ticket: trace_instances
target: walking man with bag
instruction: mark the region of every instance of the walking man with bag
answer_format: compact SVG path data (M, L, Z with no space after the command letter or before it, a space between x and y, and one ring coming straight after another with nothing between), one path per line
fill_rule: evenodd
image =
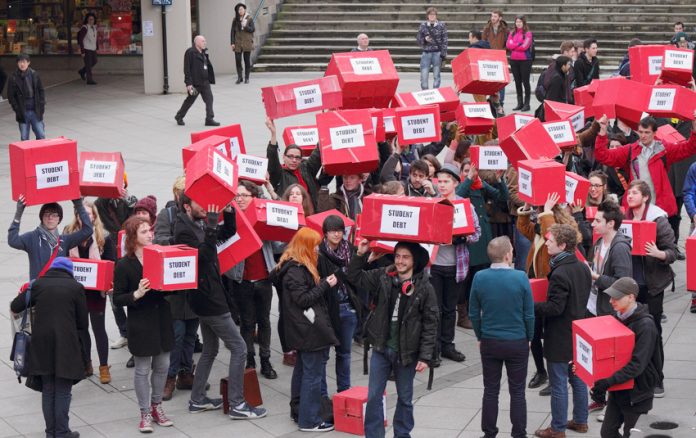
M205 126L218 126L221 124L214 120L213 101L212 91L210 85L215 83L215 77L212 64L207 53L207 44L204 36L199 35L194 38L193 46L187 49L184 56L184 71L187 96L175 117L177 124L181 126L185 125L184 118L189 109L195 101L199 93L206 105L206 113Z

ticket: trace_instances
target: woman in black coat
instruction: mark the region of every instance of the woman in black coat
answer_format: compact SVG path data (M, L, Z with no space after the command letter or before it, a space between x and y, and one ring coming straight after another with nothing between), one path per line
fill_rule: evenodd
M128 307L128 320L127 324L128 348L134 357L135 367L134 386L141 413L139 430L144 433L153 432L152 421L161 426L167 427L174 425L166 416L162 408L162 397L169 365L170 352L174 344L173 325L169 303L165 298L166 294L158 291L151 290L149 280L143 277L143 248L152 244L153 236L149 219L133 216L124 223L126 235L126 255L117 262L114 274L114 304ZM152 388L148 381L151 373Z
M32 342L28 354L28 374L32 376L40 376L42 383L42 408L45 421L47 436L80 436L69 429L69 413L72 385L84 378L85 364L81 339L88 335L88 314L84 290L83 286L73 278L73 266L69 258L57 257L46 274L35 281L31 287L29 303L27 307L25 294L18 295L11 303L11 312L18 313L29 307L35 307L35 314L32 325Z

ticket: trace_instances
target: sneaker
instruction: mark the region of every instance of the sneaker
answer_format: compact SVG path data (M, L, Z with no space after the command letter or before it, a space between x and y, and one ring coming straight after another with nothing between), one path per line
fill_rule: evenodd
M243 402L242 407L233 407L235 408L230 407L229 417L234 420L239 420L256 419L265 417L267 413L266 409L262 408L257 408L250 406L247 402Z
M603 422L605 417L605 411L603 410L599 415L598 413L597 420L599 422Z
M219 398L211 399L206 397L200 402L195 402L192 400L189 401L189 413L197 413L206 411L211 410L216 410L220 409L223 405L223 400Z
M657 398L664 398L665 394L664 388L661 386L656 386L654 389L654 397Z
M169 419L167 417L162 408L162 403L156 404L151 404L151 416L155 423L159 426L164 427L168 427L173 426L173 422Z
M299 430L303 432L328 432L334 430L334 426L332 423L322 422L322 423L314 427L308 428L300 428Z
M128 339L124 337L120 337L110 345L111 350L112 349L119 349L124 347L128 345Z
M598 411L602 411L606 406L606 403L599 402L593 401L588 407L588 411L589 413Z
M151 414L149 413L141 413L141 419L139 425L139 431L142 433L152 433L154 430L152 425L152 421L153 419Z

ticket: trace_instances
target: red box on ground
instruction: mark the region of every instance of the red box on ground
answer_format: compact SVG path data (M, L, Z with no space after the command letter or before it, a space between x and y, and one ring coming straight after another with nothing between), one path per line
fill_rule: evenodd
M263 402L256 370L252 368L247 368L244 370L243 391L243 395L246 402L253 407L261 406ZM228 383L228 377L223 377L220 381L220 391L223 401L223 408L224 414L229 414Z
M598 81L598 87L593 102L593 112L597 120L605 114L611 119L617 118L633 128L636 129L648 105L651 91L651 87L636 81L629 80L622 77L606 78Z
M475 233L475 229L471 204L469 198L452 201L454 209L453 224L453 236L458 236L467 235Z
M104 260L97 260L77 258L71 258L73 265L73 273L75 280L82 284L86 290L107 291L113 287L114 265L114 261Z
M538 119L534 119L513 133L507 138L501 141L500 145L508 159L514 166L518 165L519 160L527 160L552 159L561 153L560 149L551 137L542 123Z
M367 111L361 110L347 110L345 111L334 111L317 114L316 118L320 141L322 164L325 172L331 175L357 174L374 170L379 166L379 156L374 134L371 117Z
M250 224L261 240L267 240L289 242L295 234L299 228L306 225L303 209L301 205L293 203L281 201L274 201L263 199L255 198L253 202L244 213Z
M686 239L686 265L687 263L686 274L687 290L694 292L696 292L696 233Z
M342 92L337 77L330 75L315 79L287 84L261 88L262 98L267 116L273 120L297 114L320 111L326 109L336 109L342 106Z
M572 326L573 348L573 359L576 366L576 375L591 388L596 381L610 377L617 371L621 369L630 361L635 343L635 333L612 316L607 315L573 321ZM610 387L609 391L632 389L635 382L632 380Z
M577 145L577 138L572 124L570 120L562 120L564 121L546 122L543 125L549 135L556 144L560 150L573 150Z
M163 246L154 244L145 247L143 251L143 278L150 280L151 289L162 291L171 291L193 289L198 289L198 250L184 245L177 245Z
M185 194L205 209L210 205L216 205L221 209L230 203L236 195L238 178L238 170L237 163L222 155L216 150L209 148L198 153L188 162L185 171L186 179Z
M124 177L124 162L120 152L109 153L89 152L81 152L79 156L80 160L79 168L80 174L80 191L83 196L94 196L106 198L121 198L121 190L123 189Z
M452 113L456 111L460 102L459 97L454 89L450 87L441 87L443 88L431 89L402 93L397 93L391 103L391 107L407 107L431 105L438 105L441 115L444 113Z
M412 107L402 107L396 108L394 122L396 126L397 133L400 144L408 144L437 142L441 140L440 117L439 107L433 105L428 106Z
M547 302L548 288L549 283L547 278L535 278L529 280L534 302L536 303Z
M585 205L588 197L590 186L590 181L587 179L573 172L565 171L565 202L570 204Z
M371 118L375 140L377 143L385 141L386 137L384 122L383 111L380 109L372 108L368 110Z
M651 85L655 84L656 81L660 75L665 49L674 47L670 45L637 45L628 49L630 67L631 79L632 80Z
M80 198L80 179L77 155L77 143L73 140L60 137L55 139L32 140L10 143L9 148L9 164L12 186L12 200L17 201L20 195L24 194L25 204L29 206Z
M456 89L461 92L475 94L490 95L494 94L506 86L510 81L510 77L506 51L504 50L498 50L469 48L464 50L457 57L453 59L451 65Z
M263 243L257 234L253 229L245 214L241 211L237 205L232 204L236 211L236 234L225 241L218 241L217 246L217 251L221 275L233 267L262 248Z
M195 132L191 133L191 142L193 143L212 135L220 135L228 138L230 143L230 157L233 158L240 153L246 153L243 135L242 134L241 125L237 124L233 124L204 131Z
M333 398L334 424L336 431L364 436L364 419L368 397L368 388L364 386L354 386L347 390L335 394ZM386 391L382 401L384 421L385 428L388 423L386 412Z
M671 124L666 124L659 127L656 132L655 138L663 143L675 143L686 140Z
M323 225L324 221L328 216L333 215L339 216L343 221L345 229L344 232L344 237L350 236L353 229L356 223L348 217L344 215L336 209L332 209L320 213L309 216L305 218L306 222L306 226L313 229L323 236Z
M264 184L266 180L266 176L268 165L268 159L265 157L260 157L252 155L242 154L238 154L235 160L237 164L238 176L239 180L248 180L258 184Z
M694 110L696 107L696 93L689 89L675 85L662 85L652 87L646 112L656 117L673 118L684 120L694 120Z
M199 152L209 148L213 148L226 157L231 157L230 140L228 137L219 135L211 135L182 148L182 159L184 171L188 162Z
M513 113L506 116L498 118L495 121L497 129L499 142L500 142L509 137L515 132L527 124L535 119L535 117L524 114Z
M645 248L645 244L649 242L656 242L656 222L650 221L640 221L624 220L618 230L631 239L632 249L631 255L643 256L647 255Z
M536 206L544 205L549 195L555 193L562 198L565 191L565 165L551 160L521 160L518 164L518 195L522 201L530 204Z
M576 132L582 129L585 125L585 108L582 106L568 104L546 100L544 102L544 116L546 122L551 122L569 120Z
M495 118L492 113L488 102L476 103L470 103L466 102L459 105L456 111L455 116L458 124L459 130L468 135L486 134L492 129L495 123Z
M294 126L285 128L283 132L283 139L286 147L292 144L299 146L303 156L309 156L316 147L319 141L318 129L316 125L307 125L303 126Z
M361 218L361 237L373 240L385 240L408 241L420 243L451 244L452 240L454 209L452 205L448 200L440 198L426 198L375 194L363 197L363 208Z
M470 146L469 153L472 164L476 166L480 170L506 170L508 167L508 161L507 157L500 146Z
M659 77L666 83L671 83L686 86L693 80L694 49L684 49L673 47L665 50L664 55L661 72Z
M337 76L343 95L342 109L379 108L387 108L398 87L399 77L388 50L373 50L375 51L333 53L325 72L325 76L333 75Z

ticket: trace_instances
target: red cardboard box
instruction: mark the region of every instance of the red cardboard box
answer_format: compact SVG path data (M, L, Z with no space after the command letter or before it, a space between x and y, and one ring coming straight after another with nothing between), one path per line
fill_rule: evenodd
M534 119L513 133L507 138L501 141L500 145L511 163L516 167L519 160L552 159L560 153L560 149L551 137L542 123L538 119Z
M656 132L655 138L660 141L664 143L677 143L686 139L671 125L666 124L659 127Z
M591 388L597 380L609 378L617 371L622 368L630 361L635 342L635 334L613 316L607 315L598 317L589 318L573 321L572 325L573 347L573 357L576 368L576 375ZM632 380L613 386L608 389L613 391L633 388L635 382Z
M507 157L500 146L471 146L469 149L469 153L472 164L476 166L480 170L506 170L508 167L508 161Z
M454 208L453 225L453 236L457 236L473 234L475 233L475 228L472 209L469 198L459 200L456 200L452 202Z
M433 105L428 106L414 107L400 107L395 110L395 122L398 138L400 144L408 144L437 142L441 140L440 117L439 107Z
M80 191L83 196L94 196L106 198L121 198L121 190L123 190L124 180L124 162L120 152L109 153L89 152L81 152L79 168L80 172Z
M253 254L261 248L263 243L257 234L253 229L245 214L241 211L237 205L233 204L236 211L236 234L227 240L217 242L217 251L221 274L227 271Z
M696 292L696 234L695 234L686 239L686 260L687 266L686 270L687 282L687 290L691 291Z
M456 111L455 116L458 123L459 130L469 135L487 134L493 127L495 122L495 118L492 113L488 102L476 103L467 103L460 104Z
M337 76L343 95L343 109L377 108L387 108L398 87L399 77L388 50L373 50L375 51L357 52L333 53L325 72L325 76L333 75Z
M628 49L629 60L630 66L631 80L640 82L651 85L655 83L659 76L662 68L662 64L664 57L664 53L667 48L674 47L670 45L637 45Z
M547 301L548 287L549 282L547 278L540 278L536 279L531 279L529 280L534 302L536 303L545 302Z
M268 159L264 157L260 157L252 155L242 154L238 154L235 160L237 164L238 172L238 178L241 180L248 180L260 184L264 184L266 180L266 176L268 165Z
M597 86L592 84L598 83L598 80L593 80L591 84L581 87L576 88L573 90L574 100L576 105L584 107L585 111L585 118L596 117L593 106L594 102L594 98Z
M475 94L490 95L494 94L506 86L510 81L509 69L505 50L478 49L469 48L465 50L455 58L453 59L451 64L455 84L457 91Z
M385 129L384 124L383 111L380 109L372 108L368 110L371 118L372 122L373 129L376 142L381 142L385 141L386 137Z
M585 125L585 108L582 106L568 104L546 100L544 102L544 116L546 122L569 120L576 132L582 129Z
M690 49L675 48L665 49L660 78L665 82L686 86L693 80L694 50Z
M75 280L81 283L86 290L105 291L111 290L113 286L114 266L114 262L107 260L98 260L75 258L71 258L73 265L73 271Z
M648 103L647 112L655 117L674 118L685 120L694 120L694 110L696 107L696 93L689 89L680 86L672 85L660 85L652 88Z
M385 130L385 138L390 139L397 135L396 134L397 130L396 129L395 119L396 115L396 108L386 108L382 110L384 128Z
M368 388L364 386L354 386L347 390L341 392L334 395L333 400L334 422L335 430L356 435L364 435L364 418L368 396ZM382 403L384 422L386 428L388 423L386 412L386 392L383 396Z
M238 174L237 163L224 156L217 151L209 148L198 153L188 162L185 171L186 179L185 194L205 209L210 205L216 205L221 209L230 203L234 198L237 190Z
M230 146L230 157L233 158L240 153L246 153L244 139L242 134L241 125L237 124L234 124L203 131L191 133L191 142L193 143L210 136L215 135L223 136L229 138Z
M440 198L428 198L373 194L363 198L363 208L361 218L361 235L365 238L372 240L385 240L408 241L420 243L450 244L453 236L452 232L454 213L453 205L447 200Z
M9 144L9 163L12 185L12 200L16 201L23 193L26 205L36 205L80 198L79 170L77 156L77 145L75 141L64 138L32 140L18 142Z
M303 209L301 205L282 201L272 201L263 199L255 198L252 204L244 212L251 226L258 235L261 240L267 240L289 242L299 228L306 225Z
M370 250L378 254L384 253L385 254L394 254L395 247L398 243L397 241L377 240L372 240L369 244ZM435 261L437 256L439 245L421 243L420 246L421 246L428 251L429 261L427 266L431 266Z
M243 385L243 395L244 399L250 406L254 407L261 406L263 402L257 373L255 368L247 368L244 370ZM223 401L223 408L224 414L229 414L228 383L228 377L223 377L220 381L220 391Z
M118 258L116 259L121 258L126 256L126 247L125 243L126 237L125 230L119 230L117 238L117 252L116 257Z
M498 118L495 121L497 129L499 142L500 142L509 137L515 132L527 124L535 119L535 117L523 114L512 113L506 116Z
M286 147L292 144L299 146L303 156L309 156L316 147L319 141L318 129L316 125L308 125L304 126L294 126L285 128L283 132L283 139Z
M321 78L281 85L261 88L263 101L267 116L272 120L297 114L320 111L326 109L333 109L340 108L342 104L342 92L338 80L335 76L326 76Z
M632 243L632 255L644 256L647 254L645 250L645 244L651 242L656 242L656 222L650 221L640 221L624 220L618 230L631 239Z
M198 250L184 245L177 245L163 246L154 244L145 247L143 251L143 278L150 280L151 289L162 291L171 291L193 289L198 289Z
M182 158L184 171L188 163L198 152L209 148L213 148L226 157L231 157L230 140L228 137L219 135L211 135L182 148Z
M373 130L371 117L367 111L359 110L347 110L345 111L334 111L317 114L316 118L320 141L322 164L326 173L332 175L357 174L371 171L377 168L379 164L379 156Z
M345 229L344 232L344 238L348 238L351 234L351 232L355 226L355 222L334 208L330 210L326 211L306 217L306 226L313 229L323 236L323 225L324 221L328 216L333 215L339 216L343 221Z
M589 180L573 172L565 171L565 202L570 204L585 205L589 192L590 184Z
M552 160L521 160L518 164L518 195L522 201L530 204L536 206L544 205L549 195L555 193L562 197L565 192L565 166Z
M560 150L573 150L577 145L577 138L574 129L570 120L562 120L564 121L546 122L543 125L549 135L556 144Z
M443 88L431 89L402 93L397 93L392 101L392 107L407 107L433 105L438 105L441 115L445 113L454 113L459 106L460 101L459 97L454 89L450 87L441 87Z
M593 112L597 118L601 118L604 113L611 119L618 118L631 127L636 129L647 107L651 91L651 87L636 81L632 81L622 77L614 77L600 80L598 86L593 102Z

